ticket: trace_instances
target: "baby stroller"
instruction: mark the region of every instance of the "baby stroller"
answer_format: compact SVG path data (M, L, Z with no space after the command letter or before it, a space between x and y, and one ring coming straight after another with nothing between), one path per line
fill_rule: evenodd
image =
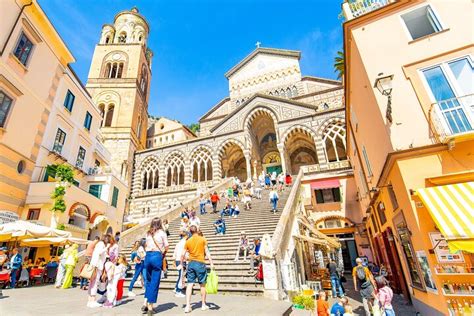
M4 269L1 271L0 272L0 288L5 288L9 285L10 281L10 270Z

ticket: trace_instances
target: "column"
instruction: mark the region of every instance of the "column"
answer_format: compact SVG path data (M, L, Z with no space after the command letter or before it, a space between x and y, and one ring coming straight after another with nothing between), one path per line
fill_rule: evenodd
M323 142L323 140L319 137L315 140L316 154L317 152L318 164L319 164L321 169L325 169L327 166L327 160L325 148Z
M220 180L222 177L222 170L218 155L213 155L212 160L212 179L213 181Z
M253 162L253 179L254 181L257 180L258 177L257 172L257 162L256 158Z
M185 161L184 164L184 184L187 185L192 183L192 174L191 161ZM179 168L178 170L178 177L179 175ZM179 181L178 182L179 184Z
M166 185L167 178L166 173L166 166L165 166L159 169L159 183L158 188L163 190Z
M277 146L280 156L281 161L282 169L283 174L286 174L287 172L286 160L284 148L283 144L277 144Z
M252 179L251 174L251 160L250 151L245 149L244 154L246 160L246 164L247 180L251 180Z

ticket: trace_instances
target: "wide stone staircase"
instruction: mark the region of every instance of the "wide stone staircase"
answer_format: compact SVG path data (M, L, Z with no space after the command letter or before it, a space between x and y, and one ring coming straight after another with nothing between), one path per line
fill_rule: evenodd
M226 235L215 235L214 222L220 216L216 214L209 214L210 208L207 208L208 214L199 215L199 210L196 210L201 222L201 229L208 242L210 251L219 280L218 293L227 293L247 295L263 295L263 283L255 281L254 275L248 273L249 269L249 260L245 261L241 258L238 262L234 261L241 232L245 231L251 243L253 243L253 238L261 238L266 232L272 236L279 220L281 212L285 205L291 188L287 187L284 191L279 194L278 212L273 215L269 201L269 190L263 190L261 200L252 198L252 210L245 210L242 202L238 202L241 212L237 218L225 217L226 227ZM169 250L167 256L169 266L167 278L161 280L160 289L172 291L175 285L178 273L172 264L172 256L175 246L179 240L179 228L181 219L177 218L170 222ZM131 245L121 248L121 254L126 255L130 259ZM224 198L218 205L218 210L222 210L225 204ZM125 286L128 287L131 277L126 277ZM141 282L137 281L133 287L141 288ZM132 263L132 276L134 267Z

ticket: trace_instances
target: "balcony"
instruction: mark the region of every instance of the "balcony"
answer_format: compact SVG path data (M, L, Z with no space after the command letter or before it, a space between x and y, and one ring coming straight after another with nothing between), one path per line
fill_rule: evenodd
M429 114L429 123L432 130L437 141L444 143L448 142L454 138L462 138L468 136L472 136L474 129L474 94L473 94L463 96L444 100L432 104Z
M105 213L109 205L104 201L81 189L73 185L72 185L66 189L66 195L65 197L67 205L70 206L76 202L80 202L86 205L95 212L100 211ZM53 202L51 198L51 194L56 186L56 182L34 182L30 184L26 200L26 204L49 204Z
M346 0L342 6L344 16L346 20L351 20L376 10L389 4L397 0Z
M350 163L348 160L344 160L340 161L330 162L326 164L319 164L303 166L301 167L303 170L304 175L312 173L321 173L333 171L347 171L352 170Z
M110 162L111 160L111 154L97 138L97 142L96 140L95 145L94 151L100 158L107 162Z

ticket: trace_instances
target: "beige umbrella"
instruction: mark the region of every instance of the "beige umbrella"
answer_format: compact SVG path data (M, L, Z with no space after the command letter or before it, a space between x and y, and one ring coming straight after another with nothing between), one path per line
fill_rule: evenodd
M51 245L63 245L67 243L86 244L87 244L88 240L79 238L71 237L43 237L39 238L32 238L24 239L20 242L22 246L37 247L43 247Z
M0 225L0 240L11 240L9 239L20 240L29 238L50 237L61 237L66 238L71 237L71 233L66 231L56 229L49 227L36 224L28 221L19 220L16 221ZM10 236L8 239L8 234Z

